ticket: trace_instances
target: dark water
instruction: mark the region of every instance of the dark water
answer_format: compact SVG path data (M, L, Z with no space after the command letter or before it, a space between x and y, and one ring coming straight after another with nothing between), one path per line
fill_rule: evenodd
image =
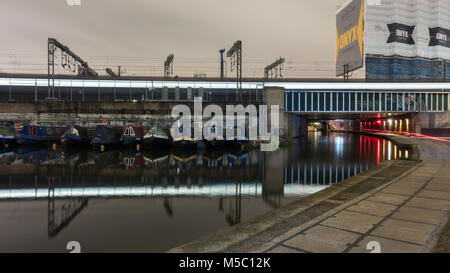
M0 252L68 252L65 247L70 240L80 242L82 252L161 252L227 227L247 220L324 189L342 180L371 168L385 160L408 156L407 152L398 150L396 146L385 140L364 136L335 133L327 135L316 132L290 146L271 153L255 151L247 153L236 151L208 151L203 154L169 151L148 151L138 154L120 150L114 150L101 153L87 150L73 151L43 147L32 149L19 149L2 151L0 155Z

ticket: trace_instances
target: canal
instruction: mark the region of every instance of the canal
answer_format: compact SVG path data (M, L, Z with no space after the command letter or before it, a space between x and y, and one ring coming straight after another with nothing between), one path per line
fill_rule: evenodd
M80 242L82 252L161 252L206 235L242 222L324 189L376 166L385 160L408 158L408 151L400 150L392 143L383 139L368 136L340 133L309 132L308 137L297 140L292 146L280 148L277 152L265 153L255 150L248 152L235 150L208 151L201 153L164 150L138 153L121 150L98 152L87 150L66 150L61 147L14 148L0 151L0 252L69 252L66 248L67 242L74 241Z

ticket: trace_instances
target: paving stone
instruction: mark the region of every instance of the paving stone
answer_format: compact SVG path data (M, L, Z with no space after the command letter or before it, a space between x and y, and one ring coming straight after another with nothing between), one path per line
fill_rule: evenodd
M439 223L442 217L444 212L440 211L420 208L404 207L403 207L393 214L392 218L411 221L435 225Z
M249 252L252 253L262 253L275 246L276 244L276 243L269 241L271 242L267 242L259 246L251 251Z
M319 225L312 228L308 230L303 234L298 235L283 244L294 247L297 247L306 251L312 252L325 253L341 253L360 236L357 234Z
M392 179L398 177L398 175L405 172L409 170L410 168L409 166L395 165L392 166L386 169L371 176L373 178L379 178Z
M299 227L296 227L275 238L271 240L273 241L271 242L278 243L279 243L286 240L291 237L301 232L305 228L301 226L297 226Z
M267 252L268 253L306 253L298 250L283 246L279 246Z
M397 206L388 204L385 204L364 200L348 208L347 210L374 215L377 216L384 217L391 213Z
M432 182L431 183L435 182L437 183L450 184L450 175L449 175L445 178L437 177L433 178Z
M398 180L395 184L399 184L400 183L405 182L409 184L414 183L423 184L428 181L428 178L424 177L416 176L417 177L409 176L409 175L407 176L402 178Z
M435 176L436 178L443 179L448 179L450 177L450 173L446 172L441 172Z
M417 190L421 187L415 187L410 185L404 186L394 184L387 187L383 190L380 192L383 193L394 194L410 196L417 192Z
M435 191L429 190L423 190L419 192L417 196L420 197L431 198L435 199L446 200L450 201L450 192Z
M384 203L396 205L399 205L403 203L408 197L406 196L394 194L380 193L376 193L375 195L367 199L369 201Z
M450 192L450 184L440 183L434 182L432 182L423 189L425 190L439 191Z
M429 173L417 171L414 172L409 175L411 177L424 177L429 178L433 177L435 173Z
M407 202L405 206L416 207L430 209L446 211L449 207L450 205L450 201L444 200L433 199L420 197L414 197L408 202Z
M434 225L432 225L407 221L394 219L388 219L375 229L371 234L372 235L398 240L406 242L419 244L423 245L425 244L434 228Z
M359 243L356 247L353 248L348 252L353 253L370 253L373 249L368 250L367 247L368 243L373 241L380 243L380 253L421 253L423 246L392 240L374 236L368 236Z
M424 186L427 182L428 182L429 178L425 178L424 181L420 182L410 181L398 181L391 185L400 186L409 187L413 187L417 190Z
M371 229L373 226L382 220L382 217L376 216L355 212L345 210L339 213L333 217L331 217L321 223L322 224L328 226L346 230L355 232L364 233Z

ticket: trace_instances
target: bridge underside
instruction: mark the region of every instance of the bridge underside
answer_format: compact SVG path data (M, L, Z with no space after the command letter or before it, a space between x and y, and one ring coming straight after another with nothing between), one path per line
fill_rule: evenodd
M344 113L331 112L327 113L292 113L292 115L300 116L310 121L336 120L363 120L368 119L387 118L395 116L413 115L417 113L413 113L406 112L402 113L348 113Z

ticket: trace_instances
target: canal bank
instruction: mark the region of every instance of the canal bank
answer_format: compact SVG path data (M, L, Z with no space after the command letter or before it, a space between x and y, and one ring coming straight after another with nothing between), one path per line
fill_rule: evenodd
M450 200L450 169L447 162L450 156L450 146L446 143L433 142L433 140L384 135L398 145L409 146L412 151L411 157L421 161L407 160L385 161L375 168L346 180L325 190L294 202L282 208L249 221L218 232L173 249L168 252L368 252L367 243L374 241L380 245L382 252L420 252L431 251L433 245L438 244L440 231L446 222Z

